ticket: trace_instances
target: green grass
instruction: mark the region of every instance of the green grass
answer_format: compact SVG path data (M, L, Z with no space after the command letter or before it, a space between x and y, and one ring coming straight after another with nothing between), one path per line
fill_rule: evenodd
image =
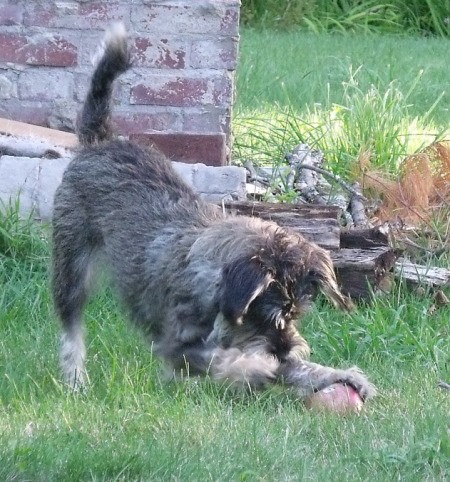
M366 406L362 416L340 417L310 412L296 400L276 388L262 394L234 397L227 389L203 379L171 383L164 380L162 367L138 334L131 330L109 289L101 289L87 309L89 391L74 396L61 384L57 356L59 332L48 289L49 250L48 230L17 216L18 205L3 207L0 222L0 481L83 480L277 481L318 480L343 481L444 481L450 476L450 394L437 387L438 380L450 381L450 305L434 310L431 293L420 297L397 285L390 295L363 306L351 315L340 314L321 300L303 322L303 331L313 349L314 361L340 367L356 364L366 371L379 389L380 395ZM280 163L285 151L301 139L311 140L324 149L334 169L348 170L356 150L367 143L381 155L390 152L383 162L388 169L395 168L398 157L448 128L448 92L433 109L434 102L449 85L450 75L445 61L446 43L437 39L335 36L292 33L279 35L244 31L238 80L238 101L235 112L236 156L257 156ZM448 265L448 254L427 262ZM398 141L407 137L408 145Z
M450 74L447 65L447 57L449 41L445 39L390 36L386 35L316 35L299 31L284 33L275 33L271 31L258 31L246 29L241 34L239 65L237 79L237 111L270 108L275 104L292 108L295 112L304 113L318 105L325 109L334 104L343 104L346 84L350 81L351 73L359 69L357 78L360 89L367 92L372 84L382 91L392 82L397 83L401 91L406 95L421 72L421 78L408 99L408 112L411 117L424 115L445 91L444 96L429 119L435 125L448 127L450 116L449 108L450 102Z
M91 383L88 393L73 395L60 383L57 356L59 329L52 311L48 285L48 232L26 224L21 227L21 237L36 237L27 259L1 251L0 299L0 480L181 480L185 481L298 480L444 480L450 469L450 395L437 387L437 381L450 379L449 306L429 315L432 300L426 297L419 299L400 286L388 297L363 306L350 316L338 313L322 301L304 321L304 332L314 350L313 360L337 366L357 364L368 372L380 391L379 397L367 405L362 416L340 417L309 412L296 400L276 388L266 393L237 397L209 381L188 380L178 383L165 382L160 365L139 336L129 328L109 289L102 289L89 306L86 314L88 333L88 365Z

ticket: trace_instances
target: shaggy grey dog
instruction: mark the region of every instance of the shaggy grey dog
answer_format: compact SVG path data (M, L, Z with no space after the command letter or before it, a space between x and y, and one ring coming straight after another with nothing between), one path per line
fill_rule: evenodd
M67 382L75 389L85 382L85 348L82 321L82 310L87 300L93 264L100 254L111 272L113 281L130 315L174 373L185 370L190 374L206 374L235 385L259 388L272 383L281 383L295 390L299 397L304 397L333 383L340 382L353 386L364 400L374 394L374 388L358 369L339 370L308 362L309 347L294 325L318 288L337 306L344 309L351 309L351 302L339 291L330 258L326 251L273 223L249 217L225 216L219 208L204 202L180 179L167 159L155 150L143 148L126 141L113 140L109 121L112 86L114 79L129 68L129 54L124 27L117 27L108 33L94 73L81 118L79 137L82 148L67 169L56 194L53 223L53 289L55 306L62 323L61 365Z

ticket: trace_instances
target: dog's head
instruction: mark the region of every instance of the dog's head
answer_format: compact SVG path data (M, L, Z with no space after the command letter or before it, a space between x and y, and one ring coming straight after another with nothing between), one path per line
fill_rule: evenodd
M220 310L226 320L233 325L243 325L248 321L253 324L270 325L282 329L296 319L307 309L319 289L335 306L348 311L353 307L351 301L341 293L338 286L329 254L324 250L298 236L279 229L265 244L254 252L235 259L227 264L223 270L219 301Z

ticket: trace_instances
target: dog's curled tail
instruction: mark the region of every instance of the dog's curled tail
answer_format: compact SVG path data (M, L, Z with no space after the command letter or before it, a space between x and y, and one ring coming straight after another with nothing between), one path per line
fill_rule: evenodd
M112 138L111 113L111 100L113 81L130 67L130 56L128 48L126 29L122 23L116 23L108 30L99 51L94 60L95 68L88 93L84 104L78 129L78 137L81 144L85 146L94 144Z

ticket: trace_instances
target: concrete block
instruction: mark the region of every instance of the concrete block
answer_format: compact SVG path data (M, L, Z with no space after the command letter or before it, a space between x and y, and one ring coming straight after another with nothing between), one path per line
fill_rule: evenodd
M37 204L37 212L40 218L47 221L52 218L53 210L53 202L55 191L61 182L63 173L71 160L71 158L48 159L41 159L41 166L38 185Z
M175 170L186 183L192 188L194 188L194 176L195 172L198 168L198 164L189 164L178 162L173 162L172 164Z
M2 156L0 160L0 200L6 203L20 195L20 215L26 216L33 211L41 219L47 221L52 219L54 194L71 159L67 157L55 159ZM192 164L173 162L174 168L186 183L192 187L203 199L213 203L219 203L223 200L243 200L246 196L245 182L246 178L246 172L244 168L232 166L213 167L198 163Z
M39 171L41 159L37 158L2 156L0 159L0 202L8 204L10 200L14 201L18 196L20 201L20 214L25 217L31 212L36 210L37 206Z
M237 200L242 200L246 198L246 169L235 166L212 167L212 166L199 165L194 175L194 189L212 202L218 202L223 199L227 199L227 196Z

